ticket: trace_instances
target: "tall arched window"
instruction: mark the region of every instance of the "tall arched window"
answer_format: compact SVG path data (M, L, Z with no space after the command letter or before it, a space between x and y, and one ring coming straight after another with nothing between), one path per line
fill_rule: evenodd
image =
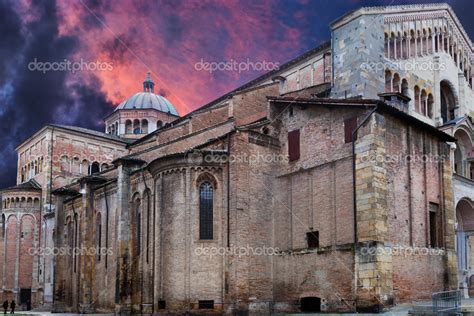
M392 88L392 92L396 92L400 93L401 92L400 81L400 77L396 72L393 77Z
M213 189L212 184L206 181L202 183L199 187L200 223L199 238L202 240L213 240Z
M403 94L405 96L409 97L409 92L408 83L406 79L403 79L401 85L401 94Z
M1 227L0 236L0 240L4 240L5 233L5 229L6 219L5 214L2 214L1 218L0 229Z
M392 75L390 71L391 70L385 70L385 92L392 92Z
M421 92L421 115L422 113L425 117L427 114L427 95L426 90L423 89Z
M134 244L133 251L133 255L135 258L140 256L141 248L142 248L141 241L142 229L141 224L142 226L141 209L141 200L138 196L134 201L134 209L133 211L135 214L133 222L134 226L134 231L133 246Z
M428 99L427 103L428 105L427 109L428 113L427 112L428 117L433 118L433 113L434 99L432 94L431 93L428 95Z
M414 99L415 111L419 113L420 113L421 104L420 91L419 87L417 86L415 86L414 89L414 95L415 101Z

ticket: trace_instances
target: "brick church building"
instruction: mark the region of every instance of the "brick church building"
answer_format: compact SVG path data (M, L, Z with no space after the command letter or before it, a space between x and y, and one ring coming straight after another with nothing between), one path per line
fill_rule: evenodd
M331 41L313 49L270 72L181 117L169 101L154 92L154 82L149 74L143 83L143 90L124 101L105 120L105 133L69 126L49 124L18 146L18 185L1 190L0 257L0 299L31 300L34 306L47 305L57 312L97 313L101 312L146 313L201 311L263 313L293 311L380 311L397 303L430 298L433 292L460 288L466 298L474 294L474 254L469 251L474 243L474 135L473 44L452 9L444 4L360 8L331 23Z

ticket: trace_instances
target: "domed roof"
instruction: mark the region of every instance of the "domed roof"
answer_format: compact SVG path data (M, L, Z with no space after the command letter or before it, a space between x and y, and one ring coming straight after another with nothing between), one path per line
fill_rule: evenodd
M172 104L164 97L160 95L155 94L152 92L140 92L135 94L121 103L119 105L115 110L130 109L155 109L167 113L178 116L180 115L178 113Z
M155 109L162 112L169 113L176 116L180 116L179 115L175 108L164 96L158 95L154 93L154 83L151 77L150 71L149 73L148 71L146 80L143 83L144 91L135 94L118 105L115 110L130 109Z

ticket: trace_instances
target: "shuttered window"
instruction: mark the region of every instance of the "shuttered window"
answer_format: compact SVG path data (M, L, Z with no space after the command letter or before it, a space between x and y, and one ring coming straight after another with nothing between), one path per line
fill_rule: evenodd
M288 149L289 161L294 161L299 159L300 157L300 130L295 130L288 133Z
M353 118L346 119L344 122L345 139L345 143L349 143L353 141L352 137L352 133L357 127L357 117L353 117ZM357 138L357 135L354 135L354 140L358 139Z

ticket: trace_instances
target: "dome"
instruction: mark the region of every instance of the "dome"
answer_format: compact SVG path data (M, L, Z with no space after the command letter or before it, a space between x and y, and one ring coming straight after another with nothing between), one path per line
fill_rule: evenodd
M119 105L115 110L130 109L155 109L162 112L169 113L176 116L180 116L172 104L164 97L156 94L150 91L151 92L140 92L135 94L121 103Z
M163 112L171 114L176 116L180 116L179 115L175 108L164 96L158 95L154 93L154 83L151 78L151 74L149 71L145 80L143 83L144 91L137 93L124 101L120 103L116 110L129 109L154 109Z

